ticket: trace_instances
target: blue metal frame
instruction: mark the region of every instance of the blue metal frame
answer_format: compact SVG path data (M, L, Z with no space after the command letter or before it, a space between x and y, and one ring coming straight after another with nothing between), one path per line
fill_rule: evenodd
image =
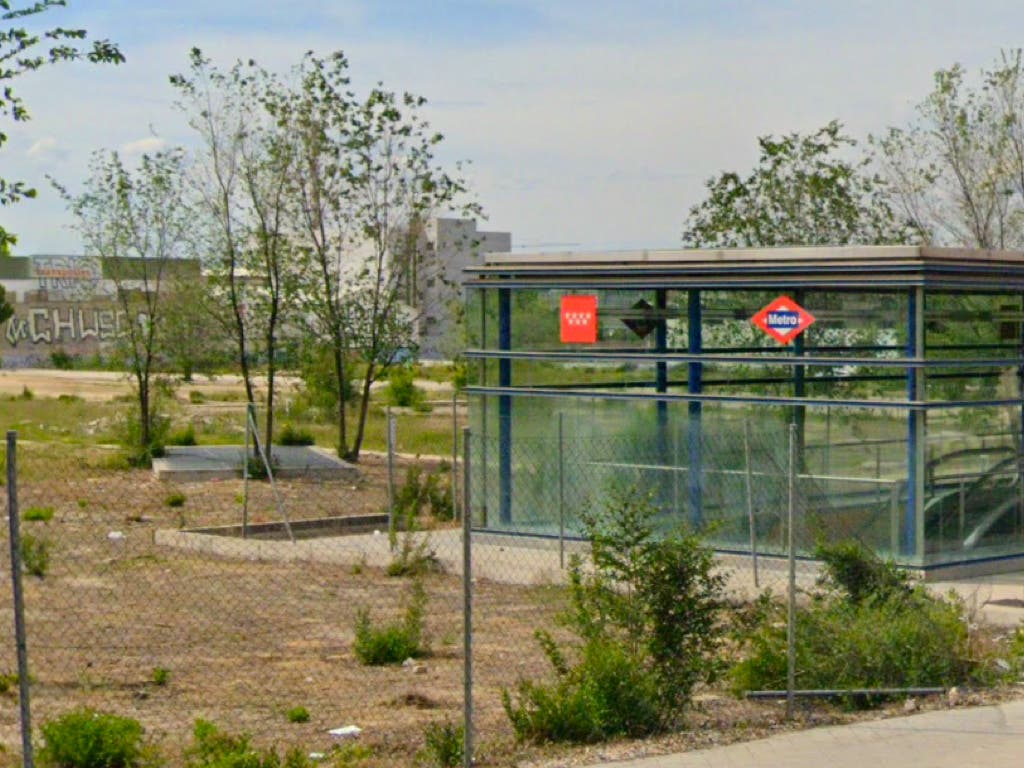
M499 401L499 519L504 525L512 522L512 440L511 397L507 394L500 394ZM498 350L510 351L511 347L511 297L509 288L498 289ZM505 357L499 359L499 386L506 390L511 387L511 359Z
M913 555L916 549L916 512L918 501L917 494L918 450L924 448L918 444L918 421L922 416L922 412L910 406L907 417L907 498L900 544L902 555ZM911 288L908 292L908 299L906 325L906 356L908 360L918 357L922 351L918 347L918 288ZM908 363L906 373L907 401L915 402L919 399L918 384L918 369Z
M702 402L690 398L688 408L688 458L690 470L687 475L688 483L689 517L691 527L695 530L699 529L703 520L703 492L702 447ZM702 391L703 364L699 362L702 342L701 290L691 289L687 294L688 340L688 353L692 360L688 364L687 392L690 396L699 395Z

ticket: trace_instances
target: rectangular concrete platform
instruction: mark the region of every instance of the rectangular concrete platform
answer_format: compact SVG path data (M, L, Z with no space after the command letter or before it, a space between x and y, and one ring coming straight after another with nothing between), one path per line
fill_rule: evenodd
M233 445L211 446L168 446L164 457L153 459L153 473L160 480L194 481L237 478L242 476L245 450L243 446ZM323 479L352 480L358 476L358 468L325 450L312 446L274 446L272 451L273 473L275 477L284 478L307 477Z

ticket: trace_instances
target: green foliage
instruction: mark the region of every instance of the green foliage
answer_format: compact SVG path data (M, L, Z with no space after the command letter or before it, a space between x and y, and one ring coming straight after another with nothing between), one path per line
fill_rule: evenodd
M421 755L428 764L440 768L456 768L463 764L464 744L464 727L446 720L442 723L430 723L424 729L424 746Z
M902 243L911 239L912 232L905 227L886 196L884 185L867 170L868 160L850 162L843 158L843 152L857 142L843 134L840 122L833 120L810 135L790 134L781 137L765 136L759 138L760 156L758 164L746 179L734 172L726 172L706 181L707 199L690 209L683 236L684 246L709 248Z
M20 679L17 673L0 673L0 694L5 694L10 692L19 682Z
M615 492L605 511L580 514L591 548L589 568L577 556L570 567L570 608L563 619L581 643L566 652L544 631L537 637L557 677L551 684L520 680L516 699L506 690L503 695L504 706L518 738L539 741L553 740L594 741L625 735L636 736L654 733L679 724L697 683L713 679L717 669L717 617L722 604L723 576L713 573L713 556L694 536L678 532L658 539L652 527L654 506L633 490Z
M357 613L353 650L358 660L365 665L375 665L400 664L408 658L417 658L428 654L428 648L423 634L427 595L421 579L414 579L403 619L399 622L390 623L378 628L372 624L368 610L362 607Z
M22 534L20 542L20 554L24 571L29 574L43 579L48 572L50 564L50 544L48 540L28 534Z
M425 511L429 512L430 516L437 520L452 520L451 471L441 467L437 472L424 474L423 468L418 465L411 465L407 468L404 483L396 490L394 504L396 518L402 520L418 517Z
M53 518L55 511L52 506L34 506L26 509L22 514L22 520L30 522L49 522Z
M205 394L201 391L193 389L189 391L188 396L189 402L193 404L201 404L206 402L207 398Z
M307 723L310 719L310 715L308 709L303 706L297 706L288 710L287 714L287 718L290 723Z
M197 443L194 425L190 423L183 428L170 432L166 439L166 445L175 446L195 446Z
M160 666L153 668L151 679L155 686L164 687L170 682L170 672L167 668Z
M284 446L311 446L315 444L315 439L310 431L296 427L290 423L286 423L279 432L277 443Z
M75 358L63 349L56 349L50 353L51 364L54 368L60 370L73 370L75 367Z
M287 754L283 762L274 749L259 750L252 746L250 737L246 734L236 735L224 732L211 722L199 718L195 723L193 731L193 744L185 751L185 764L187 768L283 768L306 768L312 764L300 751L293 750Z
M186 497L184 493L176 492L168 495L165 499L166 506L173 508L179 508L184 506L186 502Z
M29 401L34 399L34 392L27 385L23 385L22 391L19 397L23 400Z
M821 548L826 573L822 581L829 591L814 595L809 605L799 608L796 617L796 661L797 687L838 689L888 687L943 686L970 681L979 667L971 660L969 638L962 605L958 600L935 598L921 586L912 586L906 576L857 545L846 543ZM729 673L735 690L784 689L787 675L787 652L785 606L764 596L742 622L743 631L736 636L742 647L740 660Z
M871 597L886 597L896 594L907 594L911 589L910 576L890 562L880 560L855 540L831 544L819 544L814 556L823 562L824 572L818 584L842 592L851 602L860 603Z
M122 63L124 58L117 46L106 40L93 41L89 47L78 45L88 37L85 30L58 26L47 30L34 30L27 26L11 26L0 30L0 61L5 62L0 72L0 114L11 117L17 123L31 119L28 108L9 81L47 66L70 61L83 60L93 63ZM0 17L6 22L23 24L32 23L32 17L66 3L53 0L30 0L20 3L15 0L4 0L0 6ZM20 181L10 181L0 177L0 206L5 206L36 197L36 190ZM17 242L16 236L0 226L0 257L10 255L10 247ZM5 292L0 292L0 323L11 317L12 309L5 296ZM6 142L8 137L6 130L0 130L0 150Z
M388 374L388 385L386 391L387 402L391 405L402 407L416 407L424 400L424 391L415 385L415 369L408 365L397 365L390 368Z
M55 768L133 768L157 764L156 755L143 741L144 731L139 722L133 719L83 708L71 711L54 720L43 723L41 729L45 743L38 753L39 765Z

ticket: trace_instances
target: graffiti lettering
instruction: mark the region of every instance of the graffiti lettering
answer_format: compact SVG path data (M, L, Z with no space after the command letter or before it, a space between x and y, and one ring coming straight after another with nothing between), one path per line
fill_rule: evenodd
M104 342L125 335L128 330L128 315L121 310L73 307L37 307L17 307L14 315L7 321L4 337L12 347L17 347L20 342L29 340L33 344L49 344L53 345L79 342L94 338ZM141 312L134 317L134 323L144 329L149 321L148 314Z

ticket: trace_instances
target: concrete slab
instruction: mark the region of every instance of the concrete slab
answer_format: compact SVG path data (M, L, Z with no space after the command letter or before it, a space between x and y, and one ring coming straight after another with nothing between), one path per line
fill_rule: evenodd
M243 446L233 445L213 446L168 446L164 457L153 460L153 473L160 480L195 481L241 477L245 450ZM354 465L340 459L328 451L314 446L273 446L274 475L281 478L300 477L311 477L325 479L352 480L358 476L358 470Z

